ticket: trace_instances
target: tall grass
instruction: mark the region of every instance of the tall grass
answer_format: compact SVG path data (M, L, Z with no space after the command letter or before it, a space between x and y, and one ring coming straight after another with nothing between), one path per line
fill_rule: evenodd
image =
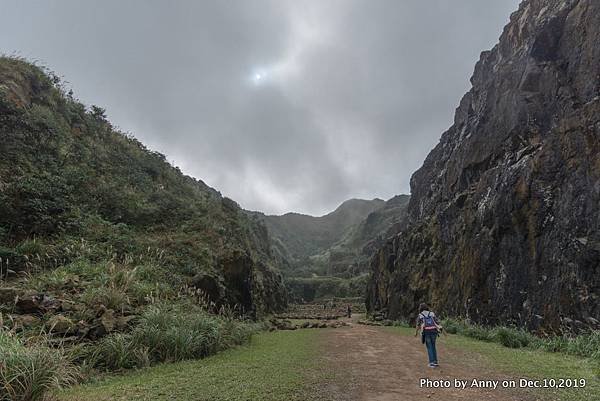
M134 344L148 347L152 361L177 361L185 359L195 359L204 357L217 352L221 333L221 328L218 319L203 312L191 313L184 311L179 307L167 307L151 306L141 317L138 325L132 334Z
M532 345L538 348L553 352L561 352L572 355L585 357L593 359L600 363L600 331L593 331L591 332L585 333L572 337L563 336L557 337L552 337L545 339L537 339Z
M178 361L189 359L200 359L220 351L248 341L253 333L259 329L257 325L222 316L210 314L203 310L192 306L172 305L154 305L148 307L141 316L135 328L129 333L116 333L103 338L94 349L92 358L96 367L107 370L117 370L148 366L153 363Z
M62 351L47 348L41 345L31 346L25 346L20 340L9 333L0 329L0 401L31 401L44 400L49 391L76 383L79 377L79 372Z
M574 336L565 335L561 336L537 337L526 330L514 327L489 327L473 324L465 320L460 320L448 318L443 321L444 329L449 333L462 335L480 340L498 343L510 348L522 348L526 347L534 349L541 349L552 352L558 352L592 359L600 364L600 331L592 331Z
M492 340L510 348L520 348L529 346L531 344L535 343L538 339L528 332L522 329L510 327L501 327L493 328L491 336Z

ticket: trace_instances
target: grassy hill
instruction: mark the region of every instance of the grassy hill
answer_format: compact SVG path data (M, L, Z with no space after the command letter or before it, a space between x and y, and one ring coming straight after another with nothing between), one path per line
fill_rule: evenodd
M217 305L237 305L246 312L259 313L280 309L285 306L285 295L271 255L266 227L257 219L249 215L233 201L224 197L201 181L184 175L167 161L164 155L149 150L132 136L121 133L108 122L101 108L94 106L89 110L62 89L57 78L26 62L11 58L0 58L0 65L0 229L0 254L3 275L22 278L29 274L47 274L50 270L66 266L84 259L91 264L103 263L153 265L153 274L158 281L148 280L148 294L140 293L136 298L167 295L187 286L200 289ZM166 284L166 289L157 292L154 284Z
M185 176L161 154L148 150L140 141L113 128L100 107L87 108L62 87L60 81L51 73L20 59L0 57L0 246L0 400L43 400L49 389L67 385L107 372L149 366L160 362L202 358L243 342L263 326L250 319L286 308L287 294L271 251L267 229L260 220L197 179Z

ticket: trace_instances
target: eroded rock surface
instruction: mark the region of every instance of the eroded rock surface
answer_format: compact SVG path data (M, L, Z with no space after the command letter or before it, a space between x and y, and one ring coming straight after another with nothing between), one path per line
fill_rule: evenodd
M441 313L464 316L483 323L516 323L532 328L556 329L568 322L594 322L600 314L600 30L600 3L595 0L526 0L512 16L497 45L490 51L483 52L471 80L473 87L461 100L452 125L412 178L408 216L401 231L381 248L372 261L367 303L369 310L386 310L390 318L414 316L419 301L428 301Z

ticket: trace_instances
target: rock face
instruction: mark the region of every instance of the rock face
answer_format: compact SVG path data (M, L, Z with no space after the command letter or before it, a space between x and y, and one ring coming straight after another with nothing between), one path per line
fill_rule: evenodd
M439 313L468 317L482 324L513 323L533 329L558 329L567 322L591 322L600 316L600 47L600 3L595 0L526 0L512 16L497 45L490 51L483 52L471 80L472 88L461 100L453 124L411 179L411 197L406 221L400 231L381 248L371 263L372 272L368 290L367 307L371 310L387 310L389 317L413 317L419 302L428 301Z

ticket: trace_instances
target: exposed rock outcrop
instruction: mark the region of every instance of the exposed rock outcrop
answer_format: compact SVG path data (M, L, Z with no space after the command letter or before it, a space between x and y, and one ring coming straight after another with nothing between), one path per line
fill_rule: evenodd
M480 323L515 323L533 329L557 329L569 321L589 322L600 316L600 38L600 3L595 0L526 0L512 16L497 45L490 51L483 52L471 80L473 87L461 100L453 124L411 179L411 197L404 228L381 248L372 261L367 303L369 310L386 310L390 318L413 316L420 301L428 301L442 314L466 316Z

